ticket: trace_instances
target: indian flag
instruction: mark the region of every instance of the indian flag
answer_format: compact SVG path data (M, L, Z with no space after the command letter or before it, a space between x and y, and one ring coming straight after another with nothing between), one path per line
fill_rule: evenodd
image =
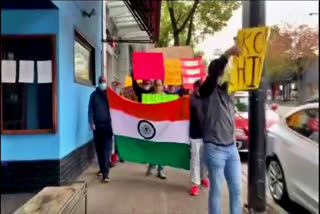
M107 92L111 116L115 142L117 147L120 158L130 162L157 164L179 168L190 169L190 155L189 132L189 98L180 98L171 102L155 104L143 104L131 101L121 97L109 88Z

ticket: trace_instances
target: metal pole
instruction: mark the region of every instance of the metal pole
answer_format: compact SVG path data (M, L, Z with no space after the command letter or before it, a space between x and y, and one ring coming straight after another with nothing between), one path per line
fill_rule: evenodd
M265 84L264 80L265 68L263 70L263 75L259 89L250 92L249 97L249 144L248 167L248 203L249 213L264 213L266 210L266 181L265 145ZM248 1L243 1L243 23L244 27L250 27L265 26L265 1L257 1L252 0Z

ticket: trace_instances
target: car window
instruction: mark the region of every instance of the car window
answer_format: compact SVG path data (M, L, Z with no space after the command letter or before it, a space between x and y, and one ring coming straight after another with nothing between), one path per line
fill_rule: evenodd
M297 112L290 116L286 119L286 122L289 128L302 135L308 138L317 143L319 143L319 132L318 134L319 126L319 109L308 109L306 110L302 110Z
M235 109L238 112L248 112L249 105L248 101L248 97L235 97L234 101Z
M249 108L249 102L248 97L235 97L234 100L235 111L238 112L248 112ZM270 108L268 104L266 104L265 107L266 110L270 110Z

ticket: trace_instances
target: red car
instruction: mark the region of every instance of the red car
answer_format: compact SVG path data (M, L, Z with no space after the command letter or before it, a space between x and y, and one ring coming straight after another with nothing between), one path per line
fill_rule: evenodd
M240 152L248 152L249 146L249 128L248 111L249 103L248 98L249 96L247 92L239 92L235 94L234 105L235 103L235 124L236 128L235 132L236 138L236 144L239 151ZM270 106L267 103L265 108L266 114L266 128L268 128L279 121L281 119L275 111L277 108L277 104L274 104Z

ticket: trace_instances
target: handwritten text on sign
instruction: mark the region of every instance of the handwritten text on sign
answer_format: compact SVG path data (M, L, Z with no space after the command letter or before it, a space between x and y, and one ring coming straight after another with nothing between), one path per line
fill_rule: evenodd
M182 85L182 72L181 63L179 59L166 59L164 60L165 68L165 72L164 85Z
M229 86L229 91L231 92L247 90L253 90L259 88L260 83L262 74L264 60L266 52L267 44L267 40L269 32L269 27L259 27L255 28L244 29L240 30L237 35L237 45L241 50L241 55L237 57L235 55L233 58L232 70L231 75L231 83Z

